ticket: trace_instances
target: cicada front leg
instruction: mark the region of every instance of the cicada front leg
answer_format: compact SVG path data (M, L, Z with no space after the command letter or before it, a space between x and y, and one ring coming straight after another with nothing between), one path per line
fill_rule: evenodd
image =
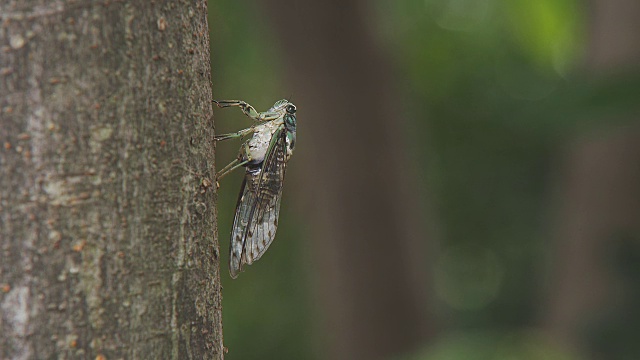
M281 116L281 114L274 112L262 112L260 113L255 110L255 108L244 101L238 100L212 100L216 105L221 108L235 106L240 107L244 114L253 120L257 122L261 122L266 121L273 120Z
M212 100L216 105L221 108L235 106L240 107L244 114L249 117L255 121L258 121L259 114L254 107L243 101L239 100Z

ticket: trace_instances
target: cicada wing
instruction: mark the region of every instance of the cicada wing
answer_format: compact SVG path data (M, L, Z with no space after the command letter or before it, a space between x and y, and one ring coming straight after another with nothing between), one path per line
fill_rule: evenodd
M282 129L273 136L278 136L274 145L271 150L267 155L263 164L258 188L258 192L256 204L251 212L247 228L244 249L243 258L248 265L260 258L268 248L275 237L277 228L286 166L285 156L286 152L286 131Z
M258 192L258 185L260 178L260 169L255 169L251 170L247 169L241 188L236 207L235 215L231 235L229 264L230 276L235 279L242 270L245 261L243 255L245 244L245 236L252 211L257 206Z

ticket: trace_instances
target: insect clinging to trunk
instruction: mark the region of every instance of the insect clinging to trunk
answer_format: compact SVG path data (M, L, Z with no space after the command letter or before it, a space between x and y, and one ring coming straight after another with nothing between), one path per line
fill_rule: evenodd
M236 159L221 170L216 176L217 181L227 174L240 167L245 167L245 175L237 203L231 235L229 267L231 277L236 278L243 268L244 264L251 264L262 256L274 239L277 227L286 165L293 152L296 139L296 106L284 98L276 102L269 110L259 113L250 105L243 101L233 100L214 101L219 108L237 106L254 122L252 126L234 133L220 135L215 137L216 141L252 136L243 143Z

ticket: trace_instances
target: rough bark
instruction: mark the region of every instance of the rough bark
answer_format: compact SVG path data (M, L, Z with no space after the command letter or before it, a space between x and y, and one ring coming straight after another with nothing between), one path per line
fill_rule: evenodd
M640 167L640 128L636 125L603 133L589 134L571 144L564 164L557 232L558 245L554 260L553 275L554 282L551 292L544 324L554 338L577 349L587 352L594 352L593 339L585 338L594 322L605 315L602 310L609 308L609 315L624 310L624 281L615 277L620 275L616 257L620 255L616 249L624 247L619 240L640 232L638 220L640 216ZM590 2L589 37L586 65L591 75L601 76L629 71L637 73L640 68L640 44L637 37L640 32L640 3L635 0L594 0ZM617 358L614 353L604 353L601 358ZM598 327L601 332L605 324L600 323ZM632 124L640 119L629 119ZM602 335L595 335L602 342ZM618 347L609 341L609 346Z
M423 191L415 181L418 172L411 161L403 127L406 123L390 66L375 42L372 30L366 22L372 4L360 1L297 1L294 5L282 0L272 0L265 3L281 43L286 73L298 111L298 144L296 157L307 192L303 197L305 211L312 215L311 247L315 263L314 274L316 294L324 315L321 333L328 336L327 359L380 359L410 351L428 340L433 325L428 316L427 244L434 239L425 235L426 216L419 205Z
M47 359L51 358L130 359L219 359L223 357L218 256L214 191L207 180L213 177L213 158L209 46L206 1L70 1L0 1L0 294L0 359Z

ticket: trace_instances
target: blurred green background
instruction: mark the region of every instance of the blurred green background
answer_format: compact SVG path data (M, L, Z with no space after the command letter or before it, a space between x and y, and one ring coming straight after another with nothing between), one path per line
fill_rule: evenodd
M224 256L223 299L224 333L228 359L566 359L640 359L640 259L638 171L640 164L638 113L640 94L638 27L618 25L640 23L640 7L624 0L432 0L295 2L218 0L209 2L214 99L244 99L262 112L283 97L298 104L299 141L287 175L278 234L268 253L233 281L229 278ZM368 258L358 261L359 248L325 248L351 225L362 228L369 221L384 231L387 215L373 220L365 210L380 193L388 192L384 169L388 169L389 187L406 188L379 202L393 214L411 213L406 225L391 226L389 232L416 227L423 245L406 242L417 270L381 260L369 266L384 272L386 266L396 272L387 282L420 294L413 302L424 308L407 327L400 319L388 328L367 316L343 316L361 304L390 318L405 302L389 285L361 294L358 289L376 289L377 274L367 280ZM219 192L219 235L224 255L242 175L239 171L223 180ZM215 111L216 133L234 132L251 124L238 110L228 109ZM378 163L359 168L358 156L379 158L383 169L370 171L377 188L369 191L357 177ZM217 169L233 159L241 142L217 144ZM379 250L402 248L404 234L393 240L381 235ZM377 135L376 113L394 115L381 125L392 141ZM355 194L339 204L331 188ZM353 157L341 156L342 143L354 146ZM374 77L384 74L370 86L360 80ZM349 272L344 263L365 264ZM399 171L391 160L401 154Z

